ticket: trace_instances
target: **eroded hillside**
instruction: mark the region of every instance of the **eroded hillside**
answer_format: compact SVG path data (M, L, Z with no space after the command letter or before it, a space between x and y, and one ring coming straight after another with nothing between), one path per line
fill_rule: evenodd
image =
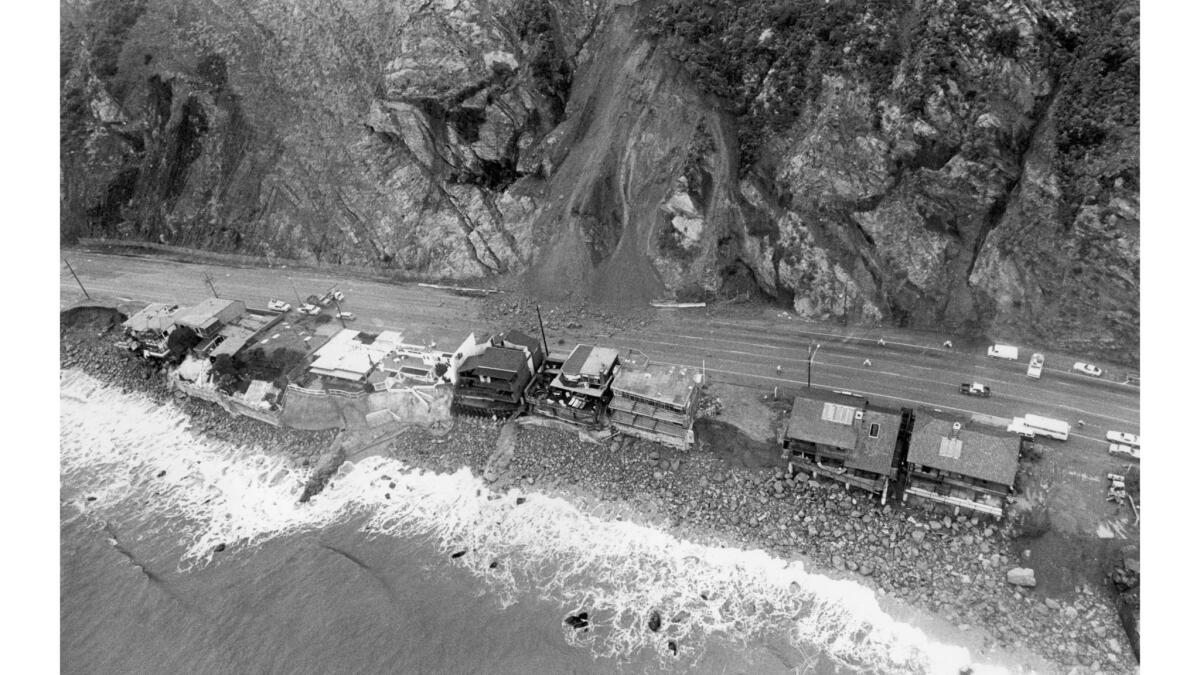
M285 0L93 0L62 5L62 235L141 239L251 254L376 266L403 274L455 278L506 276L548 295L629 300L719 298L751 292L777 298L803 315L950 328L1137 361L1139 320L1138 9L1134 2L1067 0L981 2L797 1L456 0L413 2Z

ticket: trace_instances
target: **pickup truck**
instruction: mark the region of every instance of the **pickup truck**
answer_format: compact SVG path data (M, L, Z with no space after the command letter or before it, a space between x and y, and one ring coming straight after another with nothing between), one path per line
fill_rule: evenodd
M975 383L964 383L960 385L960 393L971 396L984 397L990 397L990 387L977 382Z

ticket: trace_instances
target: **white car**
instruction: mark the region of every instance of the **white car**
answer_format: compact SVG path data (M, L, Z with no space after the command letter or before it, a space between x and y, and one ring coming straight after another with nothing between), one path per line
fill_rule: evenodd
M1127 445L1116 443L1109 444L1108 453L1115 455L1122 455L1132 459L1136 459L1140 461L1140 448L1135 447L1131 447Z
M273 299L269 301L267 306L269 310L284 313L288 312L291 308L290 304L280 300Z
M356 315L351 312L341 312L336 314L336 318L348 321L352 321L356 319Z
M1099 377L1103 374L1103 370L1094 365L1082 362L1076 362L1071 369L1095 377Z
M331 293L331 297L335 300L340 302L344 300L345 296L340 290L335 290Z
M321 310L319 306L314 305L310 303L305 303L299 307L299 312L309 315L315 315L320 314Z
M1137 435L1126 432L1122 432L1111 430L1106 433L1106 439L1114 443L1132 446L1140 446L1140 439Z

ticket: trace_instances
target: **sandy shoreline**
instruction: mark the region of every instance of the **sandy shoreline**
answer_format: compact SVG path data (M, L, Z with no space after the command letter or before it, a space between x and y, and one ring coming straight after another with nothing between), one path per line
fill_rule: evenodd
M1079 666L1082 671L1135 672L1136 666L1111 602L1097 592L1082 592L1070 603L1048 603L1003 582L1006 569L1019 565L1019 552L1012 550L1012 533L1003 527L966 518L935 518L913 508L902 512L829 486L789 481L774 472L733 466L716 452L679 453L652 444L618 439L602 445L581 441L577 435L528 424L519 428L506 474L492 486L499 491L512 487L562 497L586 512L609 520L618 518L661 529L678 538L711 545L764 550L782 559L799 561L810 572L852 580L873 589L888 614L917 627L939 641L968 646L977 661L1044 671ZM427 470L452 471L464 466L482 476L495 447L501 425L487 419L457 418L451 433L438 437L415 428L373 450ZM175 403L192 418L196 433L264 448L290 457L302 466L312 466L329 446L333 435L273 428L246 418L236 418L210 403L185 399ZM111 348L112 339L89 329L64 332L60 363L163 402L171 401L160 376L147 365ZM351 452L350 462L363 459Z

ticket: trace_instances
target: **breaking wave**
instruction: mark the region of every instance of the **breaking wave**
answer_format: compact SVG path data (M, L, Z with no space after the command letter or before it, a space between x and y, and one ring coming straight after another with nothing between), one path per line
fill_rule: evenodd
M181 571L209 563L219 543L245 550L270 539L358 518L367 537L417 537L429 540L478 577L503 604L533 592L572 611L588 611L592 629L580 632L563 625L564 638L601 656L627 658L653 649L665 663L699 656L709 633L746 644L770 631L786 632L798 647L856 671L955 673L971 659L965 648L934 642L923 631L887 616L870 590L851 581L829 579L762 552L697 545L646 526L592 517L563 500L534 493L495 493L465 468L449 475L416 470L390 458L372 457L342 467L325 490L303 506L296 501L311 470L257 448L199 439L188 431L188 419L173 406L160 406L144 396L127 394L74 370L61 376L61 468L66 502L84 511L102 511L133 500L143 513L182 516L188 525L181 534ZM1004 672L991 666L974 665L975 673ZM656 611L658 631L647 628Z

